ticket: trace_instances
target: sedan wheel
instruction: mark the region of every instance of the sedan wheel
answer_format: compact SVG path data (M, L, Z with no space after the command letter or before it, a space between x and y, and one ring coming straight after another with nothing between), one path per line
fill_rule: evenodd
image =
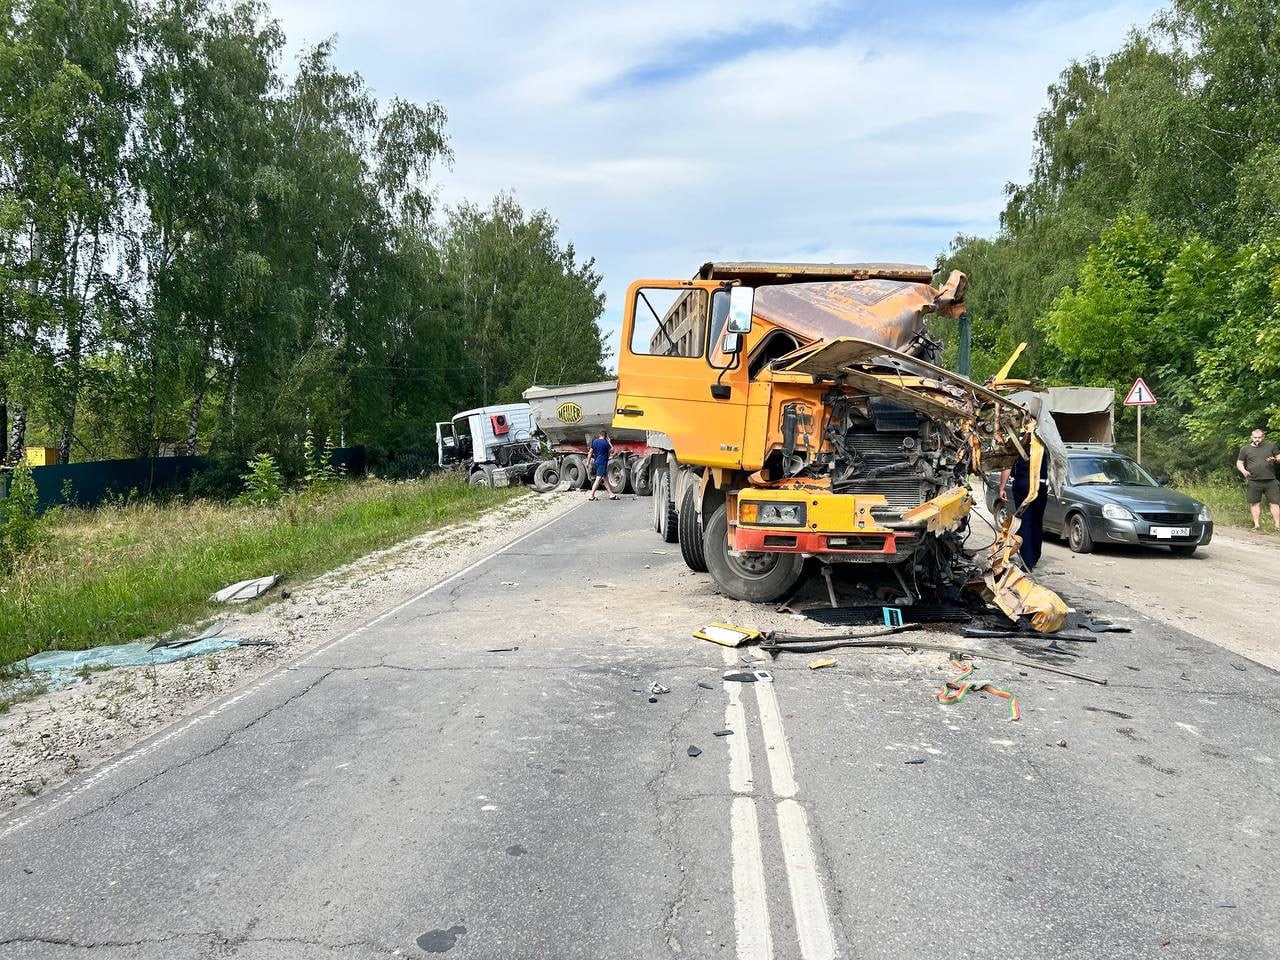
M1090 553L1093 549L1093 543L1087 522L1083 515L1077 513L1072 515L1068 522L1068 543L1071 550L1076 553Z

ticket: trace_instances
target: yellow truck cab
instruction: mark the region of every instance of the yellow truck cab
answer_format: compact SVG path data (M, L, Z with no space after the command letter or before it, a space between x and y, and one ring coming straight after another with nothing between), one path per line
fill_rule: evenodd
M960 316L968 279L957 271L936 289L929 268L902 264L707 263L689 280L638 280L627 291L621 335L614 426L649 430L650 446L662 451L650 461L655 528L669 542L677 541L689 567L710 572L721 592L736 599L767 602L787 595L800 578L804 560L888 564L902 585L927 584L938 594L974 573L964 568L962 543L971 503L967 477L981 459L989 469L1007 465L1026 448L1030 428L1024 409L934 364L939 347L924 327L929 315Z

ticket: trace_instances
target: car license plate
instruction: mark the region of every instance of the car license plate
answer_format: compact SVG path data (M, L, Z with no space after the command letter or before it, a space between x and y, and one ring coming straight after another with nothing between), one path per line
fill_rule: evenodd
M1153 526L1151 529L1152 534L1158 539L1170 539L1176 537L1189 537L1192 530L1188 527L1167 527Z

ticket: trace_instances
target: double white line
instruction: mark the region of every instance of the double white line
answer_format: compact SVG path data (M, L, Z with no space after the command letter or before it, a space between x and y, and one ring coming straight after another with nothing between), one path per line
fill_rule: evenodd
M788 885L802 960L834 960L835 946L828 908L819 877L805 811L795 798L798 790L773 682L755 682L754 687L763 734ZM768 960L774 956L756 798L751 795L754 789L750 748L740 682L724 681L728 701L724 725L734 733L728 737L730 786L733 793L731 822L736 941L738 960ZM725 665L738 665L734 650L724 649Z

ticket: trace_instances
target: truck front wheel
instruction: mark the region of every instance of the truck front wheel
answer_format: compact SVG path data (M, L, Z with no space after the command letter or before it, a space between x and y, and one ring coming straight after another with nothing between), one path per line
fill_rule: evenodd
M721 593L733 599L758 603L775 601L786 596L801 578L805 559L796 553L741 553L734 555L729 552L726 508L722 503L705 524L703 547L707 568Z

